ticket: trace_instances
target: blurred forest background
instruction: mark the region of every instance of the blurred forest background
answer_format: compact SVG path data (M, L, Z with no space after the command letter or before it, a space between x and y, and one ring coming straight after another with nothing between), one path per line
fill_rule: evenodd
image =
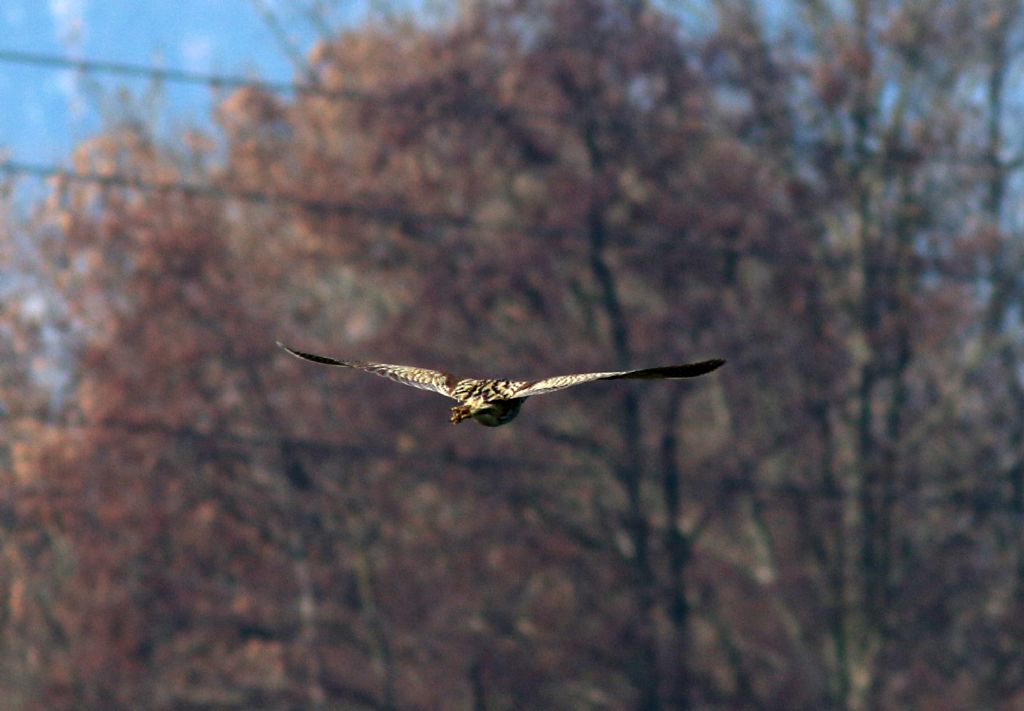
M341 32L327 28L286 94L255 84L226 92L212 128L159 137L136 104L78 146L31 209L18 208L15 173L6 177L0 243L7 278L0 313L0 703L3 709L467 709L1024 709L1024 334L1023 329L1024 14L1019 0L712 0L685 4L619 0L483 0L448 4L441 13L383 15ZM376 378L300 363L274 347L275 338L314 352L514 377L726 357L729 365L711 376L687 383L607 383L531 400L510 427L449 426L445 400Z

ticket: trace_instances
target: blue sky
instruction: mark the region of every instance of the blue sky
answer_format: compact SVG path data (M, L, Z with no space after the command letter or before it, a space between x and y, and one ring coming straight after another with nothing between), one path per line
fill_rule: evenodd
M80 0L0 0L0 50L15 50L91 60L132 63L203 72L288 81L296 76L287 54L257 11L258 4L273 10L303 54L318 40L317 30L301 12L315 0ZM10 159L46 165L63 162L75 143L91 135L102 123L103 107L123 87L138 97L146 92L148 81L118 76L89 75L94 84L83 83L74 71L0 62L0 149ZM164 128L208 123L213 93L205 86L168 84L158 109ZM367 2L355 0L320 1L333 9L330 18L334 26L351 23L365 16Z
M159 66L163 68L289 82L297 76L290 59L256 8L261 5L273 11L304 56L319 38L318 30L301 12L318 0L0 0L0 51L25 52L85 60ZM72 148L102 127L105 105L112 105L122 88L137 98L146 95L150 80L91 73L85 80L73 70L0 62L0 158L44 166L66 165ZM161 99L150 113L168 139L187 126L208 126L215 95L208 86L167 83ZM35 375L52 389L56 404L70 381L62 334L42 317L50 307L44 289L25 304L43 324L47 358L34 364ZM320 4L334 8L329 17L330 26L337 28L365 19L369 0L320 0ZM38 198L41 185L37 179L21 178L18 193L24 199ZM10 273L2 273L0 283L17 284Z

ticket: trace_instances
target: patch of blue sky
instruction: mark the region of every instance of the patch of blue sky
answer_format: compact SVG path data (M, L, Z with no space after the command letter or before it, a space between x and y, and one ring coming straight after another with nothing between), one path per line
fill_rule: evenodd
M198 72L290 81L297 77L295 67L251 0L150 0L2 0L0 14L0 49L62 56L77 59L125 63ZM209 87L165 82L154 95L152 80L21 64L1 63L0 68L0 104L10 108L0 113L0 148L10 158L30 163L51 164L64 162L75 145L100 129L123 93L134 98L128 103L138 106L150 101L149 111L159 116L158 130L179 131L185 125L211 126L212 109L219 95ZM299 53L305 54L319 38L319 29L298 9L313 4L263 0L263 4L275 13ZM367 2L324 3L337 8L328 18L332 26L356 22L366 14Z

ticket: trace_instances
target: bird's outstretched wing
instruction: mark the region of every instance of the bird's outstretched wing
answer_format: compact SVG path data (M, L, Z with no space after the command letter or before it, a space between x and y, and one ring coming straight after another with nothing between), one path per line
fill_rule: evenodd
M694 363L626 371L586 373L556 376L536 381L527 382L515 393L515 397L524 397L548 393L585 383L600 380L629 379L673 379L695 377L711 372L725 363L724 359L714 359Z
M276 344L289 353L301 359L332 366L352 368L367 371L409 386L435 392L450 397L458 379L448 373L418 367L359 361L342 361L327 357L294 350L279 341Z

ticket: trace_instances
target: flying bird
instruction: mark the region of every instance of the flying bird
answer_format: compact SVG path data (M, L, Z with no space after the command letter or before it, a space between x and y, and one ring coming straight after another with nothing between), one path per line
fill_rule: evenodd
M622 371L585 373L556 376L534 381L516 381L501 379L460 378L445 372L418 367L359 361L344 361L291 349L278 340L277 345L297 358L332 366L352 368L373 373L412 387L432 391L454 399L460 403L451 408L450 422L454 425L470 417L485 426L496 427L507 423L516 417L525 399L530 396L545 394L596 380L637 379L676 379L700 376L715 370L726 362L722 359L712 359L688 364Z

